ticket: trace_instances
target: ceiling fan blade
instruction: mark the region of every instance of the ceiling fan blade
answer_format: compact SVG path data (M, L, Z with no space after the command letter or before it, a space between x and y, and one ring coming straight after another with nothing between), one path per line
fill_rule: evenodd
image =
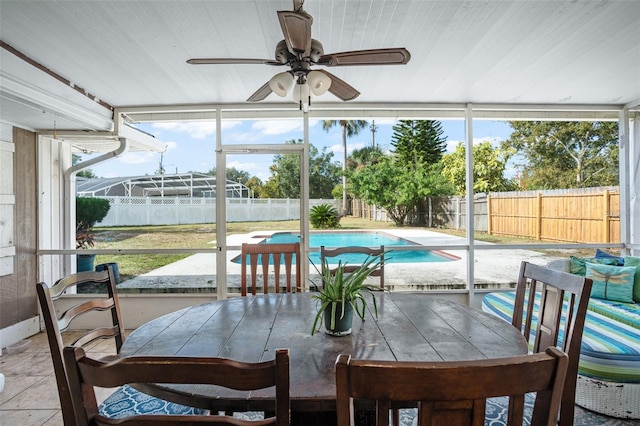
M311 27L313 20L311 16L304 12L282 11L277 12L285 40L289 51L296 56L302 54L309 57L311 46Z
M225 64L257 64L278 65L282 65L281 63L273 60L263 59L237 58L194 58L187 60L187 63L195 65Z
M262 86L253 94L247 99L247 102L256 102L264 100L268 95L272 93L272 90L269 85L269 81Z
M328 76L331 80L331 84L329 88L329 92L330 92L343 101L349 101L357 98L361 93L341 79L334 75L326 71L322 70L316 70L323 73Z
M317 63L318 65L333 66L362 65L396 65L405 64L410 61L411 56L408 50L404 48L387 48L385 49L377 49L353 51L328 54L321 56Z

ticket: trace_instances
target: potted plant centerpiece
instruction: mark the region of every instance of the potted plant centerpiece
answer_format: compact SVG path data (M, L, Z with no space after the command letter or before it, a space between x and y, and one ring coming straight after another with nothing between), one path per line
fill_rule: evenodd
M317 291L312 298L317 300L318 308L311 333L312 335L317 331L320 324L324 322L326 334L337 336L351 334L353 314L354 310L363 321L368 306L366 296L367 292L372 295L372 299L374 314L377 319L377 303L374 291L383 291L383 287L364 283L365 279L381 265L381 256L369 256L364 263L352 271L346 272L344 268L348 265L339 261L337 268L331 270L326 259L322 265L321 275L324 286Z

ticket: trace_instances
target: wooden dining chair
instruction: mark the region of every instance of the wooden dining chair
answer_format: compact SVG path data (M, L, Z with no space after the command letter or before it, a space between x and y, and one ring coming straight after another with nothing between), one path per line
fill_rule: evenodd
M274 292L279 293L281 289L281 267L284 267L285 279L285 288L286 292L298 292L302 291L301 284L300 261L300 243L294 243L266 244L251 244L243 243L241 251L241 295L246 296L248 291L247 288L247 263L249 264L250 280L250 291L252 295L256 295L257 291L257 284L258 266L261 265L263 293L268 295L269 287L269 270L272 265L274 274ZM295 263L295 284L293 284L293 269Z
M117 424L122 425L152 425L211 424L248 426L253 425L267 425L288 426L290 422L290 406L289 349L277 349L274 360L257 363L247 363L223 358L144 356L125 357L109 362L93 359L87 356L82 347L64 347L64 360L69 373L70 392L74 403L76 421L77 425ZM105 419L98 411L94 387L110 388L134 383L192 384L215 385L240 391L250 391L271 388L275 388L274 415L265 419L253 420L245 420L219 414L181 415L139 415L125 416L116 420ZM186 392L180 395L180 402L187 404L194 397Z
M112 266L108 265L105 270L98 272L80 272L60 279L51 288L44 283L36 283L36 289L46 331L57 384L64 424L68 426L75 424L72 399L69 389L67 370L63 361L63 349L65 345L70 345L114 353L119 353L125 337L125 333L116 290L116 282ZM204 412L204 410L178 405L143 394L130 387L119 388L99 405L100 413L114 417L125 407L133 411L174 414ZM66 310L56 309L57 301L65 292L84 283L98 283L106 286L107 294L96 294L96 298L82 302ZM93 318L99 322L104 321L106 325L90 330L70 331L72 322L80 317ZM110 349L96 349L97 342L104 339L110 340L113 345ZM148 407L155 407L151 411Z
M536 353L544 351L548 346L558 346L568 355L569 359L558 425L563 426L572 426L574 421L575 398L579 358L584 326L592 285L591 279L523 261L520 268L516 291L512 321L513 326L522 331L524 336L530 343L533 337L532 351ZM538 292L539 298L535 297Z
M334 258L341 255L350 254L359 254L363 255L363 262L350 262L344 266L344 272L348 273L357 269L360 263L364 263L366 258L376 256L380 256L380 265L369 275L371 276L379 278L379 286L384 289L384 260L385 250L384 244L377 248L360 246L349 246L330 249L325 248L325 246L321 246L320 253L322 269L328 265L328 258ZM333 276L338 267L328 269ZM342 262L343 266L346 262ZM324 269L322 274L324 277Z
M554 346L542 353L503 358L470 361L424 362L376 361L351 359L351 355L339 354L336 363L336 382L337 426L349 426L354 424L354 404L364 404L368 401L375 401L376 426L387 426L389 422L390 406L394 404L417 404L417 426L444 425L464 425L483 426L485 422L485 403L487 398L499 396L516 395L522 396L529 392L537 392L531 426L553 426L556 420L568 361L567 355ZM508 425L522 424L522 418L511 417Z

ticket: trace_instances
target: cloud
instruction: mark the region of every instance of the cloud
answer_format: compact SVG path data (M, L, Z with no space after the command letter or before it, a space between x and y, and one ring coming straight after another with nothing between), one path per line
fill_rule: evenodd
M297 132L300 134L299 138L302 138L303 124L300 120L260 120L262 121L244 122L245 123L250 123L249 127L243 126L243 129L248 129L246 132L239 129L233 132L223 133L223 144L252 143L275 143L273 140L266 140L275 136L294 134ZM283 143L280 140L278 143Z
M341 153L343 152L342 145L342 143L338 144L335 144L331 145L328 147L328 151L335 153L333 154Z
M223 144L243 143L247 143L254 142L260 139L260 137L257 133L245 132L234 132L227 135L223 135Z
M453 140L447 140L446 143L446 153L451 153L455 151L459 143L464 143L463 141Z
M227 168L234 168L238 170L245 171L250 175L258 177L264 184L271 175L269 168L272 163L271 159L267 160L263 162L245 161L231 161L227 163Z
M491 146L495 148L499 147L501 142L506 139L502 137L496 136L486 136L482 137L474 137L473 141L473 145L475 146L485 142L490 142ZM449 153L454 152L459 143L466 143L462 140L457 140L451 139L446 141L446 152Z
M351 142L347 141L347 150L348 154L350 154L355 150L361 149L369 145L363 142L355 142L349 143Z
M365 147L371 145L367 142L347 140L347 153L350 154L355 150L361 149ZM333 154L343 153L343 147L342 143L336 144L328 146L328 151L335 153Z
M118 158L123 164L144 164L158 161L157 153L153 152L131 152Z
M176 149L178 147L178 143L177 143L173 141L169 141L164 143L166 148L164 152L169 151Z
M162 135L164 131L180 133L185 133L195 139L215 138L216 126L215 121L200 121L196 122L166 122L154 123L152 128L161 130L155 134L157 137ZM228 130L240 125L242 122L238 120L222 120L222 130Z
M234 168L238 170L241 170L248 171L256 169L263 166L257 164L257 163L250 161L231 161L226 164L227 168Z
M262 135L268 136L281 135L296 131L303 132L303 122L299 118L294 120L263 120L254 122L251 127Z

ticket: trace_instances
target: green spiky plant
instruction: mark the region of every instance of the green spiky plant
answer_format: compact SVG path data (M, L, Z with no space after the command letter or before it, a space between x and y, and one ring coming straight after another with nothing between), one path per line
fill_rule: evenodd
M337 268L332 272L329 267L327 260L325 259L320 273L324 286L314 293L312 298L317 300L317 311L311 332L313 336L322 322L323 314L327 308L331 306L331 322L328 327L334 330L336 319L344 318L346 303L350 304L358 316L363 320L368 304L364 294L368 293L372 295L373 310L376 318L378 314L376 297L374 291L384 291L382 287L363 283L382 263L382 255L377 256L370 256L355 270L351 272L345 272L346 263L339 262ZM342 308L338 311L340 304ZM314 268L318 269L314 263Z
M315 206L311 208L309 218L310 223L312 224L314 228L319 229L340 228L340 218L336 209L332 205L328 204L321 204Z

